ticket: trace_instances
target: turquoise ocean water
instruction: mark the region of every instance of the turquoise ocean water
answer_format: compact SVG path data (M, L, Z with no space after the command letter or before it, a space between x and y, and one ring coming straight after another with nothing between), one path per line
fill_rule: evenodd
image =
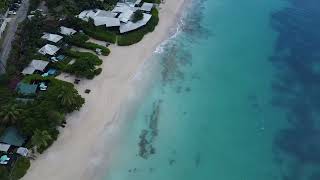
M225 0L193 0L186 9L177 34L161 46L150 61L156 62L158 68L153 68L151 85L144 93L143 98L135 106L136 112L127 117L125 125L122 129L122 134L109 166L105 169L103 180L250 180L319 180L320 144L317 139L320 135L320 131L315 128L317 120L310 118L316 116L319 104L312 100L320 97L317 84L319 79L315 61L306 64L300 60L307 60L312 58L320 60L318 35L314 29L320 24L316 20L319 14L317 8L320 4L314 0L301 1L297 0L247 0L243 1Z

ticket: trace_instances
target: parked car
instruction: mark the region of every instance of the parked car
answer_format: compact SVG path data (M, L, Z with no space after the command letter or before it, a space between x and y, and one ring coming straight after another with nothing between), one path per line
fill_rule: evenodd
M8 11L8 14L11 15L16 15L16 11Z

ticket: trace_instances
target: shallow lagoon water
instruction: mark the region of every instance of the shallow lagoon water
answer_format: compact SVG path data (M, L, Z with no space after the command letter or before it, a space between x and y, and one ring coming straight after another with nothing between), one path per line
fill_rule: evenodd
M316 140L319 135L318 125L316 116L320 106L315 100L320 97L318 82L319 62L319 50L320 38L314 28L320 27L317 19L319 12L316 7L320 4L314 0L303 1L299 0L249 0L245 1L219 0L194 0L187 8L179 27L179 33L165 42L151 60L158 67L148 69L153 72L150 87L135 106L136 112L127 117L126 124L123 128L119 144L109 165L104 171L104 180L164 180L183 180L205 179L232 180L319 180L320 143ZM143 72L138 76L144 76Z

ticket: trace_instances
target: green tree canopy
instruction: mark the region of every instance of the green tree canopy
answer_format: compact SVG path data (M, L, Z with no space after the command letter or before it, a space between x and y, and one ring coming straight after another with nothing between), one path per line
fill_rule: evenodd
M20 108L18 104L11 103L11 104L6 105L2 107L1 106L0 117L0 122L2 125L15 124L20 117L21 119L21 116L23 111L24 110Z
M42 131L38 129L37 128L34 132L33 137L32 135L31 141L32 145L37 149L37 148L41 147L45 146L44 147L48 146L48 143L52 138L48 132L44 130L45 131Z

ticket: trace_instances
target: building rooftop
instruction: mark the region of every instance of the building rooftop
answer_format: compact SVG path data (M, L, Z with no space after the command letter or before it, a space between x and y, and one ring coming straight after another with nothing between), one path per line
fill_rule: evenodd
M78 16L78 18L79 18L85 21L88 21L90 18L94 20L97 17L107 17L111 18L116 16L117 14L110 11L108 11L96 9L97 10L86 10L81 12Z
M131 17L134 13L134 11L130 9L128 9L128 10L120 14L119 18L121 22L126 23L131 19Z
M47 55L47 54L52 56L56 54L60 49L59 47L49 44L48 44L44 46L40 49L39 50L38 52L43 55Z
M7 144L0 143L0 151L5 152L7 152L9 150L10 146L11 145Z
M40 38L45 39L52 42L56 43L60 41L62 38L63 40L63 37L59 35L55 34L48 33L44 33L44 35Z
M66 28L68 27L61 26L60 29L60 33L64 35L72 35L76 33L77 31L71 28Z
M149 3L144 2L142 6L141 8L140 6L140 10L144 11L149 12L151 11L154 5L155 4Z
M117 5L115 7L112 11L112 12L117 13L123 13L129 10L134 11L138 8L132 7L131 8L128 4L124 3L117 3Z
M46 68L49 63L49 62L41 60L32 60L32 61L22 72L22 74L26 75L29 74L33 74L35 70L36 71L37 70L42 71Z
M135 23L134 23L130 21L129 22L125 24L121 24L120 27L120 33L124 33L127 32L132 31L141 27L147 24L151 18L151 15L149 14L143 13L144 16L142 20L138 21Z

